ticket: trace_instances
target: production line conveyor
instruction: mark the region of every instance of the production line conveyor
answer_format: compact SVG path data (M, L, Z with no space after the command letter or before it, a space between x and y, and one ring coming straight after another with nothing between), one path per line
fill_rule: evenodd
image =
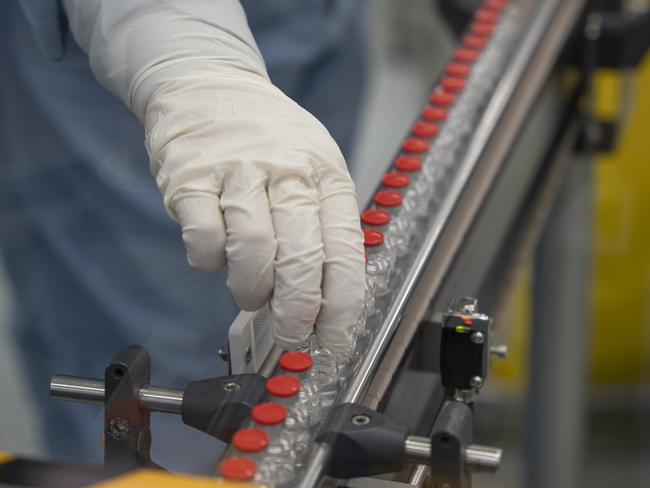
M501 449L477 444L473 438L473 407L488 376L491 355L503 355L506 348L492 344L492 315L498 322L501 302L517 263L539 233L573 156L585 120L577 106L588 85L586 70L574 69L579 76L566 77L567 65L573 54L588 44L581 31L585 2L578 0L484 0L481 12L497 12L503 20L492 23L493 31L483 33L473 25L464 33L462 51L481 51L493 61L498 70L483 99L478 98L477 117L469 132L452 133L455 107L439 98L441 93L451 93L468 103L477 80L467 79L467 85L459 88L445 76L437 80L424 110L440 106L450 113L436 138L456 143L452 169L443 169L446 177L412 254L379 324L349 368L327 417L318 427L294 477L282 485L304 488L319 486L411 486L468 487L475 471L495 472L501 461ZM160 468L150 458L149 412L158 411L181 415L184 423L227 442L247 422L252 408L264 399L266 378L275 374L280 351L263 338L270 317L268 312L242 313L234 325L228 350L221 351L231 359L232 376L192 382L183 390L150 386L150 356L138 345L121 352L106 369L104 380L54 375L50 387L53 398L105 404L105 459L108 471L121 474L141 466ZM431 141L417 156L425 159L435 157L436 143ZM397 156L413 153L410 134ZM490 41L501 36L503 44L491 47Z

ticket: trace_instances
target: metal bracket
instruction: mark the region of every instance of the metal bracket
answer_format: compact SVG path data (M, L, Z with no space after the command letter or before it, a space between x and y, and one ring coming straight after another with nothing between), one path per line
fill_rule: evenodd
M151 435L149 426L150 412L138 404L138 396L141 387L150 382L150 358L148 352L140 346L131 346L119 354L108 366L105 370L105 392L104 396L105 408L104 434L105 444L104 457L106 465L148 466L159 467L150 458Z
M53 398L105 405L104 440L106 465L160 467L150 459L151 434L149 421L151 411L180 414L185 424L227 442L248 417L253 406L261 401L265 393L266 378L258 374L241 374L192 382L183 390L156 387L149 385L151 373L150 356L142 346L131 346L123 351L106 367L104 380L54 375L50 383L50 393Z

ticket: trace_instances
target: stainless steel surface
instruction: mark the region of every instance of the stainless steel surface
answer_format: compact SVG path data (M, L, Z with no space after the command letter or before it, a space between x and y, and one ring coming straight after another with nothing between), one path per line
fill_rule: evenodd
M467 470L473 472L496 472L500 465L502 457L502 449L486 446L471 444L465 450L464 459ZM431 458L431 446L429 438L416 436L409 436L405 442L405 458L406 462L415 464L424 465L429 463Z
M53 375L50 384L50 394L53 399L64 400L95 404L103 404L105 392L103 380L92 379L62 375ZM139 399L142 405L153 411L181 414L183 391L179 390L152 386L144 386L139 393Z
M328 466L331 450L329 445L325 444L317 444L312 450L299 481L298 486L302 488L313 488L318 486L326 471Z
M404 449L406 463L421 464L428 464L431 457L431 442L429 438L416 436L408 436L405 442Z
M346 484L346 488L409 488L413 485L397 481L377 478L366 477L361 478L356 478L349 480Z
M67 400L85 403L95 404L104 402L104 381L79 377L60 375L53 375L50 384L50 396L55 399L62 400Z
M165 388L150 386L146 386L141 389L139 394L140 402L152 411L181 414L183 398L183 391L175 389Z
M465 462L466 470L476 473L481 472L493 473L497 471L500 466L502 458L502 449L487 446L475 445L469 445L465 450Z
M465 234L470 227L513 141L547 77L584 2L580 0L567 1L549 0L537 4L525 33L500 81L470 142L457 174L440 209L397 294L375 338L351 382L339 397L338 402L362 402L375 408L388 386L409 343L452 262ZM316 448L314 456L308 460L304 477L297 483L300 488L314 487L324 472L328 456L328 447L320 445ZM427 280L420 280L425 273Z
M426 481L429 477L430 473L430 469L428 465L421 464L416 466L412 472L410 476L408 481L411 486L422 487Z

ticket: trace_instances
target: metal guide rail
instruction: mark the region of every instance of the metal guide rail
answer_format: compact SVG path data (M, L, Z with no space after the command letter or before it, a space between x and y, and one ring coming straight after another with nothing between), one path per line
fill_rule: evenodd
M447 191L434 211L420 245L381 325L358 367L338 399L339 404L362 404L376 409L393 379L419 324L426 319L429 308L453 262L454 257L489 191L522 124L555 63L560 52L583 7L584 1L552 1L539 2L523 0L509 3L492 38L499 37L500 29L505 28L512 44L486 46L482 55L489 56L491 47L502 51L489 60L498 64L500 54L505 56L505 62L497 67L499 74L493 87L486 87L490 92L470 135L459 142L462 146L453 163L456 167L446 185ZM438 414L432 433L431 444L442 449L429 459L434 486L465 486L470 483L465 474L470 469L462 463L461 447L469 442L464 433L456 431L447 423L448 408L460 408L465 398L456 386L447 384L452 402L446 402ZM332 467L338 460L337 445L321 441L312 450L297 486L304 488L319 485L325 477L332 474ZM449 362L445 365L445 346L447 342L443 340L441 350L443 385L446 372L454 375L459 372ZM464 47L480 47L480 42L473 39L478 29L472 25L463 39ZM485 378L477 375L470 379L472 389L481 387ZM444 77L434 89L430 102L439 103L436 87L445 83ZM459 102L474 88L469 81ZM498 9L506 2L484 2ZM446 125L442 127L438 140L443 139ZM429 153L429 157L436 157L434 144ZM456 445L452 449L440 439ZM450 117L455 113L452 107Z
M463 240L504 163L505 157L582 9L583 1L484 0L445 74L435 84L425 107L395 159L434 168L436 194L419 220L419 229L410 252L400 262L399 277L380 317L343 370L338 392L329 400L327 414L311 420L307 432L290 436L292 445L303 444L302 450L289 456L272 439L292 430L286 413L295 407L288 400L300 391L302 375L313 363L301 369L299 356L283 366L284 375L265 378L278 370L279 349L273 347L263 365L260 357L255 358L253 372L193 382L179 390L151 386L149 353L136 345L124 351L107 366L103 380L54 375L49 389L54 398L105 404L106 465L158 467L150 457L149 411L179 414L186 424L232 444L224 454L219 474L232 480L263 482L274 486L318 487L326 478L333 481L398 471L408 464L429 466L435 482L451 488L469 486L471 472L497 470L501 459L501 450L473 443L472 405L489 372L490 354L502 355L504 351L491 344L491 318L479 312L476 300L465 297L452 301L442 318L439 356L441 379L446 393L429 437L413 436L411 430L377 411L420 323L424 321ZM277 451L276 467L264 469L273 448ZM379 194L398 184L384 180ZM279 406L261 411L272 396ZM282 465L294 465L289 473L277 474ZM375 197L373 206L381 208L383 203Z

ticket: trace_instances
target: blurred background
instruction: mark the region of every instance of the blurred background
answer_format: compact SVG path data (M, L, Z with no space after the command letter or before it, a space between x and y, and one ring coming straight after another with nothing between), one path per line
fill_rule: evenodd
M600 155L587 164L594 164L592 266L590 292L589 329L583 339L589 350L586 411L584 419L583 452L576 456L583 486L596 487L626 486L639 487L650 485L650 271L650 192L646 190L650 177L650 56L645 56L638 69L626 73L602 68L595 77L594 95L598 112L616 114L624 103L623 93L631 97L632 103L624 131L613 152ZM432 83L444 65L455 42L453 34L437 8L432 8L430 0L379 0L368 2L364 28L368 73L357 134L350 159L361 207L367 201L422 104ZM523 457L527 441L528 385L530 362L531 284L534 272L530 263L517 272L516 282L507 302L507 310L497 328L498 339L510 347L510 357L498 363L477 407L477 438L505 448L504 464L497 475L476 477L475 486L514 487L527 486ZM39 417L34 414L34 401L25 385L25 372L7 328L13 317L11 285L0 267L0 357L2 412L0 416L0 449L26 455L46 455L40 432Z

